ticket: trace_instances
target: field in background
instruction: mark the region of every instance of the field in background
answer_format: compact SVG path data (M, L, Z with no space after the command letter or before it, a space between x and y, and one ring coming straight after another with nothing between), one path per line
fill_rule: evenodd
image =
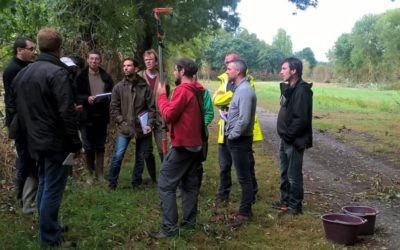
M394 162L400 162L400 139L400 101L400 91L385 91L366 89L350 88L346 88L329 84L314 84L312 89L314 93L313 100L313 127L320 131L328 134L341 141L360 147L368 152L378 154L382 159ZM275 112L279 111L279 83L265 82L256 82L256 88L258 100L258 105Z

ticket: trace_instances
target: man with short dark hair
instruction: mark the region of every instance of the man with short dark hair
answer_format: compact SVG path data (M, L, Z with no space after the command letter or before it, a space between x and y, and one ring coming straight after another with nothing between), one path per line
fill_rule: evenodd
M77 246L74 242L63 242L61 236L61 229L59 223L58 216L64 190L67 182L68 168L63 162L71 152L78 153L82 147L78 134L78 129L75 117L73 93L67 66L60 61L61 48L63 39L60 33L51 28L42 28L37 35L38 46L41 52L36 62L21 70L14 80L16 99L16 106L18 118L18 132L26 134L28 149L33 158L37 161L39 168L39 184L37 198L37 203L39 215L39 240L42 247L61 246Z
M110 114L112 119L118 127L118 134L116 138L115 149L110 168L108 178L110 191L115 190L117 186L122 161L130 140L135 139L136 150L135 151L135 162L131 182L133 188L139 187L142 183L142 176L144 165L144 161L145 151L152 138L151 133L153 126L156 112L153 93L146 81L136 73L133 58L127 58L123 60L124 78L113 88L110 106Z
M109 122L109 106L111 93L113 86L113 81L110 75L103 69L100 66L102 59L100 52L93 50L88 53L86 60L88 66L81 71L76 77L75 82L77 106L82 105L84 110L80 113L79 113L83 146L85 152L86 166L90 174L94 173L96 180L103 180L104 158L105 146L107 135L107 126Z
M15 165L16 169L15 189L17 201L22 202L23 212L26 213L32 213L35 209L31 208L32 203L35 199L37 187L37 170L35 161L30 156L27 147L26 138L22 135L14 135L10 134L10 138L15 139L15 143L17 154ZM30 39L23 37L18 37L13 46L14 57L4 71L3 75L3 79L5 94L4 98L5 106L5 124L7 128L10 128L11 123L16 112L14 105L11 104L13 98L12 93L12 81L19 72L23 68L33 61L36 55L36 51L35 44ZM23 191L25 187L25 192Z
M204 95L204 89L201 84L194 80L194 76L197 72L197 66L191 59L180 59L175 63L174 72L176 86L170 101L167 97L165 85L160 85L157 91L159 109L165 121L170 127L171 146L162 164L158 185L159 194L161 202L162 228L159 232L150 233L150 237L158 239L173 236L178 233L178 215L176 197L176 191L179 183L182 183L181 190L183 219L181 222L181 227L186 228L194 228L196 225L196 221L199 187L200 180L198 171L202 160L201 153L203 140L202 137L202 131L204 120L201 109L204 105L203 97Z
M228 76L229 81L233 83L233 89L234 93L229 108L225 133L227 140L227 145L232 158L233 164L236 170L238 181L241 187L241 198L239 210L232 215L231 226L238 227L249 220L252 213L251 209L254 198L253 186L251 168L251 160L253 137L253 131L257 99L254 90L251 86L246 76L247 68L246 63L239 58L228 63L226 72Z
M280 74L284 82L280 83L281 96L280 109L277 121L277 131L281 139L280 147L279 151L281 183L280 188L280 200L272 204L274 208L278 209L282 214L290 214L294 215L301 214L303 209L302 204L304 198L302 164L303 162L304 149L312 147L312 99L313 93L311 90L312 85L302 80L302 63L298 58L290 57L282 61Z
M227 118L226 118L232 98L234 90L234 84L229 81L227 73L226 72L217 77L221 82L219 87L215 92L213 96L213 104L219 109L220 117L221 118L218 123L219 127L218 132L218 158L220 170L219 178L220 177L219 185L217 193L216 202L217 205L225 203L229 200L230 192L232 184L231 172L232 164L232 158L226 142L226 136L223 134L226 126ZM258 185L255 172L255 168L254 151L250 156L251 172L254 196L253 204L256 199L256 195L258 191ZM257 115L256 113L253 131L253 142L263 141L263 136ZM240 58L238 52L233 51L226 54L224 61L225 67L231 62ZM246 73L246 76L251 85L255 90L254 78Z

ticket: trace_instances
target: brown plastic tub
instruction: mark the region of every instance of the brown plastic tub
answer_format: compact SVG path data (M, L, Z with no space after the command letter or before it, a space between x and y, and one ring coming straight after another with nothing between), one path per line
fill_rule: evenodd
M367 206L344 206L343 208L342 206L342 211L346 214L348 214L358 216L363 218L367 220L365 224L361 226L359 231L359 235L370 235L374 234L376 216L379 212L375 208Z
M349 214L337 213L333 213L329 214L325 214L321 216L323 223L326 238L329 240L339 244L349 245L353 245L356 241L360 226L366 222L363 218L355 216Z

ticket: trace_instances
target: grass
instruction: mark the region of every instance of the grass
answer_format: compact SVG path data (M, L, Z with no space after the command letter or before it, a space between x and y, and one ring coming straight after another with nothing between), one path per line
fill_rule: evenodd
M120 178L120 184L117 190L111 193L107 192L106 183L87 184L86 172L80 168L75 169L73 178L69 178L60 214L62 223L69 226L70 230L65 236L78 241L78 249L250 249L340 249L345 248L325 241L322 224L319 218L320 213L317 206L306 197L303 215L293 218L278 218L277 214L269 208L269 204L279 197L279 182L278 165L273 154L266 151L260 143L254 145L259 191L258 200L253 208L254 215L250 223L236 230L229 228L226 218L214 223L212 219L216 213L225 214L239 206L240 190L233 170L233 184L230 206L217 208L213 203L218 184L218 167L216 138L217 124L215 119L210 128L210 136L209 157L204 166L205 172L199 200L198 227L193 231L181 230L179 236L164 240L154 241L147 236L148 232L159 229L160 222L159 200L156 188L149 186L136 190L130 189L130 180L133 158L133 144L129 149L124 161ZM364 133L372 138L381 140L380 133L388 132L387 137L399 138L399 112L390 100L395 94L389 91L372 93L367 98L363 98L366 92L354 90L354 98L344 89L337 90L324 85L315 85L314 90L314 115L319 118L314 120L314 127L337 135L339 130L350 129L360 134ZM12 192L2 187L0 201L0 249L38 249L37 217L22 215L21 210L13 205ZM272 111L278 111L279 92L277 83L257 83L258 104ZM213 83L207 85L213 92L217 84ZM391 139L392 146L398 151L399 146ZM334 98L326 98L323 94L333 93ZM383 111L379 103L387 103ZM388 145L390 140L385 138L381 139ZM357 245L353 249L361 249L363 245ZM347 99L359 99L354 103ZM371 139L373 146L379 144ZM379 150L388 151L386 146ZM144 178L149 179L145 170ZM334 109L331 113L329 107Z

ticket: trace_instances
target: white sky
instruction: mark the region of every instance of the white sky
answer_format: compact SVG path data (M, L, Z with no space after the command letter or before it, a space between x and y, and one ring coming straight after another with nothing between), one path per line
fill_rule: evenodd
M400 8L400 0L393 1L387 0L320 0L317 8L310 8L305 11L296 10L295 5L285 0L241 0L236 11L240 14L241 21L240 26L247 29L251 33L255 33L259 39L263 40L270 45L273 38L276 34L279 28L283 28L291 38L294 53L309 46L313 51L318 61L327 61L326 54L333 46L338 37L343 33L349 33L357 20L367 14L379 14L384 12L389 9ZM298 15L292 15L294 11Z

